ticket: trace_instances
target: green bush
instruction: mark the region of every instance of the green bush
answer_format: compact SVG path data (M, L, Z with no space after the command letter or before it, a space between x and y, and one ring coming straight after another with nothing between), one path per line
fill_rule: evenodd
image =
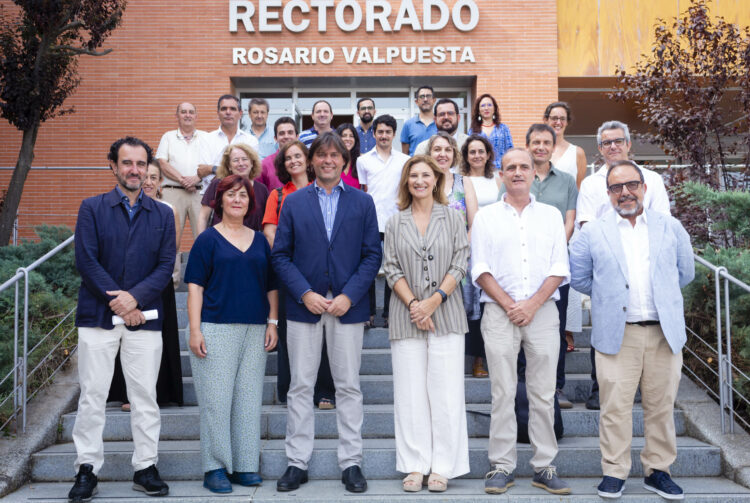
M684 200L694 211L679 212L675 215L689 228L695 224L702 224L711 230L707 233L691 232L695 245L701 246L707 244L722 247L748 249L750 245L750 193L738 190L723 191L714 189L702 183L688 181L679 185L675 190L677 199ZM691 222L696 219L703 222Z
M28 349L32 348L64 318L76 305L80 280L75 267L74 248L71 244L29 274L29 316ZM42 226L35 229L40 240L35 242L25 241L17 246L0 247L0 283L15 275L17 268L27 266L69 237L72 232L66 227L54 227ZM52 358L37 371L29 382L29 395L34 392L69 353L77 342L77 334L74 329L74 315L70 315L44 343L29 356L28 369L33 369L48 352L67 334L73 330L69 338L53 353ZM14 287L0 293L0 379L6 376L13 366L14 328ZM12 378L0 388L0 403L12 392ZM4 422L13 407L11 402L0 411L0 425ZM21 280L19 291L19 308L23 303L23 283ZM19 354L22 349L22 333L19 329ZM19 323L23 323L23 310L19 311Z

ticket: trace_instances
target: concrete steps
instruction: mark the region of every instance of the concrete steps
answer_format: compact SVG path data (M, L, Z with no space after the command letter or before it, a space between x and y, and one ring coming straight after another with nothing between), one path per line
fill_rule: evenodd
M199 408L195 406L162 408L161 440L190 440L199 438ZM366 406L362 431L364 438L394 438L393 406L388 404ZM562 411L566 437L597 436L599 415L598 411L587 410L579 403L574 408ZM264 406L261 418L261 439L283 439L285 435L287 412L286 407L281 405ZM108 411L103 436L106 441L132 440L130 424L130 414L111 407ZM467 409L467 422L469 437L488 437L490 404L468 404ZM315 419L315 434L317 438L337 438L335 410L327 411L316 410ZM72 431L76 414L71 413L62 416L60 440L64 442L72 442ZM643 410L638 406L633 415L633 424L634 436L643 436ZM684 414L677 409L674 414L677 436L685 435Z
M560 441L556 464L558 471L566 477L595 477L601 474L599 443L597 437L567 437ZM166 480L193 480L202 478L199 445L199 440L160 441L159 450L159 471ZM672 468L672 474L677 477L702 477L719 476L721 472L720 449L690 437L678 437L678 457ZM73 443L60 443L43 450L33 456L32 478L36 481L59 481L70 480L75 456L75 449ZM364 439L363 471L369 479L400 479L400 474L395 470L396 458L394 439ZM128 480L132 478L131 461L133 446L131 441L105 442L105 461L99 476L101 480ZM315 479L340 479L341 473L337 465L337 439L317 439L309 470L310 476ZM275 439L262 442L261 465L261 476L274 479L280 477L288 465L283 440ZM469 442L471 471L465 478L483 478L489 468L486 438L470 438ZM517 475L532 476L529 460L532 453L530 445L519 444ZM633 477L642 475L639 453L644 441L642 437L634 437L632 447L633 467L631 472Z
M565 497L549 495L540 489L532 487L530 479L518 477L515 484L505 495L488 495L483 492L483 483L479 480L463 478L450 481L448 491L440 495L425 492L408 494L401 490L400 478L392 480L368 480L368 492L361 494L347 493L339 480L312 480L296 491L288 493L277 493L275 481L266 479L260 487L247 488L235 485L233 494L217 496L202 488L202 481L169 481L170 492L169 496L158 498L159 502L176 501L188 503L239 502L269 503L334 502L359 503L406 503L459 501L463 503L494 502L520 502L529 503L569 501L579 503L602 503L602 499L595 493L600 478L566 478L573 491L573 496ZM742 503L750 501L750 491L720 476L677 479L687 494L688 501L703 503ZM70 488L70 482L34 482L2 500L8 503L34 501L67 501L66 495ZM99 485L99 491L95 501L126 501L134 503L153 503L154 499L132 490L132 482L107 482ZM658 496L644 489L640 478L631 477L625 485L625 491L620 501L656 503L666 501Z

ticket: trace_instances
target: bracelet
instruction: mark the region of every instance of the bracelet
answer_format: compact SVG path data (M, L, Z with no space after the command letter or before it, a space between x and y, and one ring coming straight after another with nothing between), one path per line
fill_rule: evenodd
M407 305L407 307L409 310L411 306L414 302L418 302L418 299L415 297L411 299Z
M437 289L436 292L437 293L441 296L441 303L444 303L447 299L448 296L447 295L442 289Z
M267 320L267 324L276 326L278 328L279 321L278 319L274 319L268 318Z

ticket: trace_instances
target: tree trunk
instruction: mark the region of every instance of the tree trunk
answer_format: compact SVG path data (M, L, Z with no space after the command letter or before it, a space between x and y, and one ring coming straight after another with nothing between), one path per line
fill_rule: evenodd
M9 185L7 189L5 198L0 215L0 246L5 246L9 244L12 234L13 226L20 203L24 185L34 157L34 149L40 122L36 121L30 129L23 131L22 143L17 162Z

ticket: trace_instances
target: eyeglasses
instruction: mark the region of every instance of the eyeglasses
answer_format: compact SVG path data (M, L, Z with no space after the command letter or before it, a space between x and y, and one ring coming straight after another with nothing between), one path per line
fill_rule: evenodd
M559 122L563 123L567 122L567 117L561 116L549 116L548 119L551 122Z
M358 109L361 111L370 111L375 110L375 107L373 106L362 106Z
M417 99L421 100L425 100L432 99L434 95L430 94L421 94L417 96Z
M494 105L491 103L483 103L479 105L479 108L494 108Z
M619 147L623 146L626 142L626 139L623 137L614 139L611 140L607 140L601 141L599 145L604 148L608 148L614 144L615 146Z
M623 186L627 188L630 193L635 192L639 188L642 183L641 181L629 181L629 182L614 184L608 186L608 190L613 193L617 195L621 194L623 190Z

